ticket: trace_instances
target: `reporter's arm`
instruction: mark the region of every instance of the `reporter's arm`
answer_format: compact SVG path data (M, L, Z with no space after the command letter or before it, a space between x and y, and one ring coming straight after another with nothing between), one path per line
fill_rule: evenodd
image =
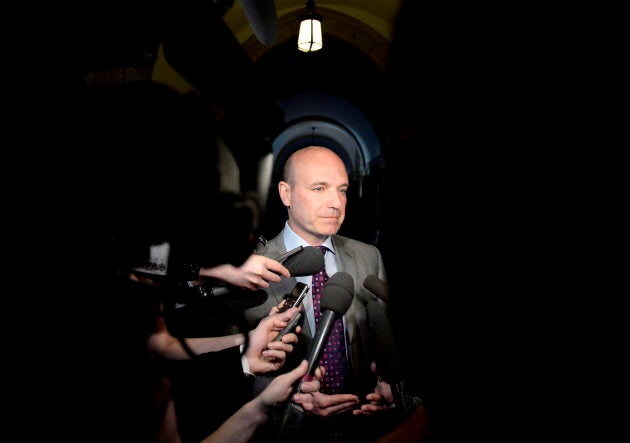
M287 323L291 316L296 313L298 308L293 308L285 312L263 319L257 328L250 332L250 345L246 354L247 359L252 372L257 373L266 372L279 369L284 364L286 353L292 350L292 343L298 342L296 334L287 334L282 342L276 342L270 343L277 334ZM149 349L155 354L163 358L177 360L186 360L191 358L177 338L171 335L160 317L157 327L157 331L150 336L148 342ZM210 352L216 352L244 344L244 334L240 333L224 336L212 337L184 338L186 344L193 353L197 355Z
M237 267L230 264L224 264L210 268L200 268L199 273L200 277L217 279L241 288L252 290L269 287L269 282L277 282L281 281L281 277L289 277L290 273L281 263L270 258L256 254L251 254L248 258L241 266Z
M293 384L298 380L305 375L308 369L308 364L305 359L301 364L291 371L274 378L270 385L256 397L242 407L222 424L222 425L200 443L244 443L250 440L259 426L263 424L268 418L270 409L278 403L285 402L293 391Z
M157 326L157 331L152 334L148 340L148 348L155 354L163 358L177 360L185 360L190 359L190 355L186 351L178 338L171 335L168 331L164 323L163 319L160 319ZM244 343L244 335L240 333L225 336L192 338L184 338L186 344L193 353L197 355L209 352L216 352L224 350L228 348L238 346Z

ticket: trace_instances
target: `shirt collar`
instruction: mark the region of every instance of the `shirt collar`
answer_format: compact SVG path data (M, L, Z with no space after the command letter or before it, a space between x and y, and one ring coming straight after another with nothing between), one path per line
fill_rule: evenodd
M283 232L283 239L287 252L299 246L304 246L302 247L310 246L307 242L297 235L290 227L287 220L285 223L285 228ZM327 247L334 254L336 253L333 245L331 236L330 236L321 244Z

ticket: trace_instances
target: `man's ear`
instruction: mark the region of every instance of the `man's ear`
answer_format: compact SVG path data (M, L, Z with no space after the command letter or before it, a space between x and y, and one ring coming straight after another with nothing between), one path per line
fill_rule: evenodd
M281 181L278 184L278 188L280 199L281 197L282 202L285 207L289 207L291 204L291 188L290 186L287 182Z

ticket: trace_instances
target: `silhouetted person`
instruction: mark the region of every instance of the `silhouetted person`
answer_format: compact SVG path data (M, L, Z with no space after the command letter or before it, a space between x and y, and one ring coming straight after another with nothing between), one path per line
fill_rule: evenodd
M505 16L514 18L498 21L482 9L403 1L396 23L388 66L392 142L385 154L386 169L382 249L388 268L392 310L406 369L426 407L428 426L413 430L409 441L461 441L475 438L508 440L533 428L527 419L517 425L514 420L528 416L527 409L516 406L531 398L531 392L538 392L528 375L523 377L512 369L539 363L522 341L536 326L527 319L547 308L537 298L549 288L544 277L549 275L555 250L552 194L556 187L547 178L548 161L556 160L552 149L538 148L553 103L546 100L555 93L542 88L552 78L545 75L548 55L545 44L531 34L530 15L508 9ZM414 211L400 209L400 197L414 206ZM413 250L413 260L400 253L400 248Z

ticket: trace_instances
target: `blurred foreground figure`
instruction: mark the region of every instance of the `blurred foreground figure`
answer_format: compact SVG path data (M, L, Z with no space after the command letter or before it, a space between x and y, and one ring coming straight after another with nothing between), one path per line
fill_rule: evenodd
M82 308L59 318L68 332L58 344L71 386L66 413L70 441L185 441L179 433L172 394L168 362L179 362L206 369L206 377L220 400L215 402L222 414L207 415L208 431L196 441L247 441L248 435L266 420L268 409L289 397L293 382L306 373L304 364L252 400L241 364L241 344L252 372L278 370L297 337L290 333L280 342L269 343L286 324L291 312L267 318L255 331L218 337L178 340L165 329L161 310L162 284L168 276L167 259L155 260L155 267L143 267L151 257L151 253L169 243L178 244L189 228L203 236L203 227L223 234L206 253L208 263L239 265L250 256L253 246L252 223L219 190L215 148L210 137L199 154L195 149L201 135L211 135L212 123L202 98L180 95L167 87L152 83L136 82L109 89L92 91L85 96L81 129L91 156L100 161L101 171L80 171L82 192L89 191L90 199L74 209L82 229L66 239L66 245L76 259L68 265L66 278L59 278L73 303ZM207 204L196 212L204 221L179 216L178 208L196 203L202 197ZM319 389L319 381L306 386L307 393ZM213 210L219 211L223 216L214 218ZM229 240L231 247L220 247Z
M556 214L555 187L544 175L554 160L551 149L540 147L541 130L557 119L548 112L556 109L545 95L557 97L552 76L547 77L556 55L550 56L546 31L533 38L531 17L523 11L501 10L508 19L496 21L486 9L464 5L457 6L404 0L396 22L389 62L391 145L387 146L382 249L387 264L392 311L405 368L416 384L427 421L420 410L404 425L378 443L395 440L443 442L477 440L509 441L535 429L529 411L538 411L539 398L531 377L505 373L513 366L521 370L529 364L550 366L529 353L532 330L540 325L529 316L549 308L546 288L566 290L568 280L550 286L541 278L557 271L556 263L564 262L549 245L558 245L551 221ZM412 192L416 218L397 208L401 193ZM398 250L405 245L414 249L414 259L403 258ZM545 294L544 302L536 301L536 294Z

